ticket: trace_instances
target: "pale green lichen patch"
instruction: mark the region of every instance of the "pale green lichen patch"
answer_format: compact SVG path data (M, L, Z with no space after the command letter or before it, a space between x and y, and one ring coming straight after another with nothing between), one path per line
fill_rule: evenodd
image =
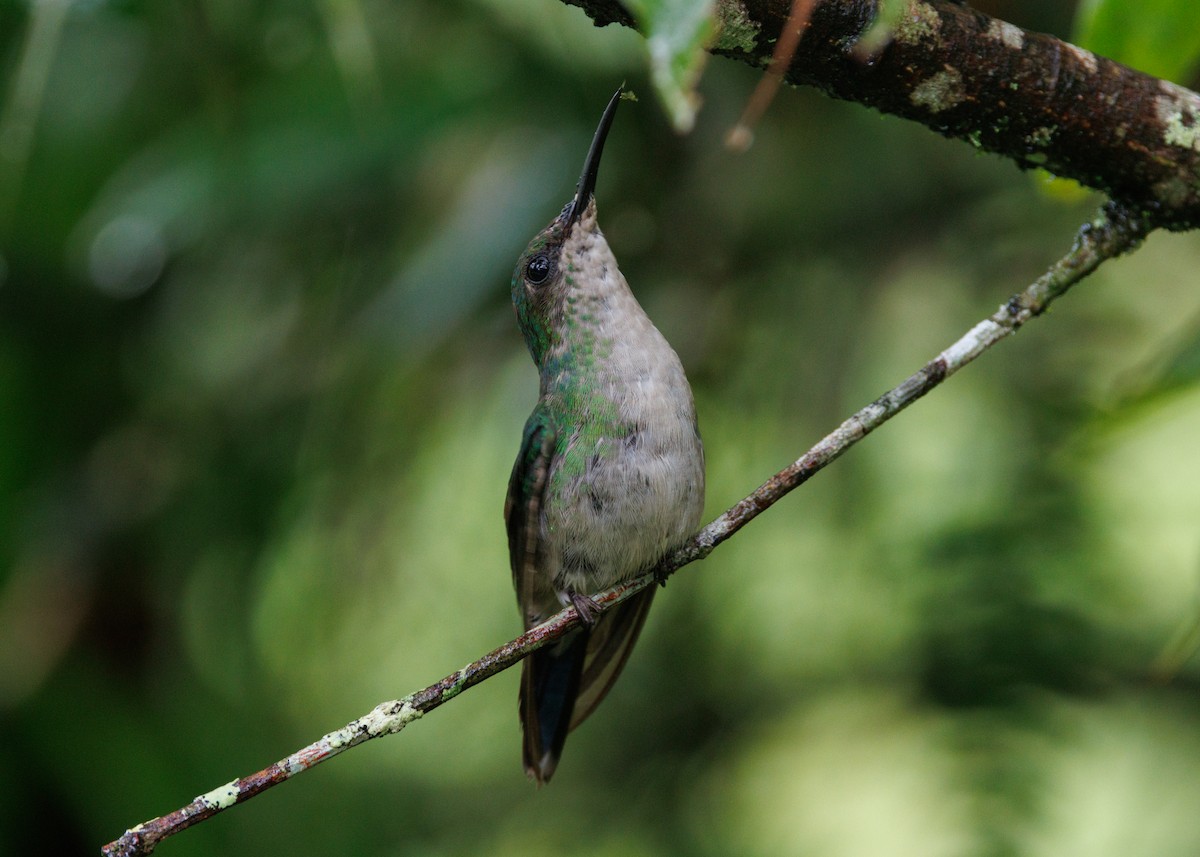
M999 324L989 318L976 324L974 328L938 356L945 364L949 371L953 371L976 357L1004 334Z
M1058 129L1055 125L1037 127L1025 137L1026 142L1033 146L1042 147L1049 145Z
M910 94L909 98L914 105L925 108L931 113L936 114L952 108L962 102L966 98L961 73L951 66L945 66L943 71L939 72L916 86Z
M731 51L738 51L749 54L754 53L761 26L747 14L744 4L738 0L721 0L716 7L715 13L717 25L717 32L712 46L714 50Z
M914 45L926 39L935 39L939 33L941 24L940 17L936 10L927 3L917 1L910 4L908 9L903 12L895 23L893 34L894 40L899 43L907 45Z
M322 740L325 745L330 751L337 752L347 747L358 733L355 727L358 721L355 722L344 728L326 735Z
M407 698L381 704L358 721L359 728L371 737L398 732L409 723L421 717L423 712L413 707Z
M196 802L201 803L208 808L216 811L227 809L236 803L239 792L236 780L230 782L196 798Z
M321 741L333 755L350 746L381 735L398 732L411 722L421 717L424 713L411 705L410 698L399 699L379 704L372 711L342 728L325 736ZM307 767L302 760L298 766Z
M1168 144L1200 152L1200 98L1188 90L1166 81L1160 81L1161 94L1156 98L1156 112L1163 128L1163 140Z
M1021 50L1024 45L1024 33L1022 29L1010 23L994 18L989 25L986 36L994 40L1002 42L1007 47L1014 50Z
M1185 205L1195 198L1197 190L1182 179L1177 176L1173 176L1160 182L1156 183L1153 187L1155 198L1168 208L1177 208Z

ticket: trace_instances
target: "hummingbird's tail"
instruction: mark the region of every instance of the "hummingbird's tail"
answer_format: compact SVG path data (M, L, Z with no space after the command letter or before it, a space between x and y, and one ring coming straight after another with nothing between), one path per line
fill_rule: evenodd
M638 637L653 599L655 588L651 587L601 614L593 627L577 629L555 645L535 651L524 661L520 697L520 715L524 731L523 755L526 773L540 785L549 781L556 768L568 733L585 720L602 700L618 677Z
M568 733L587 648L589 633L585 628L570 634L555 645L535 651L524 661L519 706L524 733L523 754L526 773L540 785L549 781L556 767Z

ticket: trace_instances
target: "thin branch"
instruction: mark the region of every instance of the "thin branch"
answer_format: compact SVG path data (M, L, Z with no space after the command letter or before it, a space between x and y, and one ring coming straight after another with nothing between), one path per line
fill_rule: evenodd
M789 465L696 534L649 573L595 596L596 601L607 608L666 578L681 567L704 557L770 506L848 450L854 444L1032 318L1041 314L1050 303L1105 262L1134 248L1149 231L1148 220L1110 203L1093 222L1083 225L1072 248L1029 287L1013 297L912 376L846 420L793 464ZM380 704L369 713L261 771L214 789L174 812L139 825L102 849L106 857L132 857L151 853L160 841L194 824L207 819L367 740L396 732L471 687L519 662L529 653L563 636L579 622L575 607L568 607L547 621L434 684L405 697Z
M1158 225L1180 230L1200 226L1200 93L1134 70L1049 35L1030 32L950 0L908 0L887 45L864 61L853 51L880 8L879 0L819 0L785 76L791 84L813 86L831 97L857 102L924 125L937 132L1010 159L1022 168L1042 168L1099 190L1131 207L1145 209ZM773 0L717 0L719 31L709 51L761 68L770 61L777 40L785 33L790 4ZM635 26L619 0L563 0L582 7L598 26L613 23Z
M716 547L780 499L844 453L850 447L1000 341L1016 332L1029 320L1041 314L1056 299L1106 261L1134 249L1153 227L1143 214L1130 211L1115 203L1108 203L1094 221L1082 225L1071 249L1025 290L1012 296L992 316L982 321L910 377L844 421L793 464L778 473L714 521L663 562L662 567L672 569L707 556Z

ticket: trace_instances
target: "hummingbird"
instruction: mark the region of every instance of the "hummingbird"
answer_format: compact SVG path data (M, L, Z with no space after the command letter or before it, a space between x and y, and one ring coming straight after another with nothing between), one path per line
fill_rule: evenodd
M519 702L525 771L538 785L549 781L556 768L568 733L588 717L616 681L643 626L655 592L651 587L603 612L589 595L648 571L699 527L704 501L704 457L691 390L678 356L635 299L598 224L594 190L604 144L623 92L620 87L608 103L593 138L574 196L520 255L510 286L517 322L539 374L539 398L526 424L508 487L505 514L513 582L526 631L570 604L577 609L582 623L557 642L532 653L523 663Z

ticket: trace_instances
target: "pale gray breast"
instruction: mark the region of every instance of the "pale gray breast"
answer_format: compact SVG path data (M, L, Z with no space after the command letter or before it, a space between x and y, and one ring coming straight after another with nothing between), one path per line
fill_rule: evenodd
M606 439L604 454L593 456L583 474L555 512L554 539L561 562L562 583L576 589L595 590L640 573L685 539L698 526L703 506L704 480L703 450L697 431L692 395L677 355L638 305L614 265L606 274L612 287L593 307L597 321L597 361L595 368L600 393L616 406L622 432Z

